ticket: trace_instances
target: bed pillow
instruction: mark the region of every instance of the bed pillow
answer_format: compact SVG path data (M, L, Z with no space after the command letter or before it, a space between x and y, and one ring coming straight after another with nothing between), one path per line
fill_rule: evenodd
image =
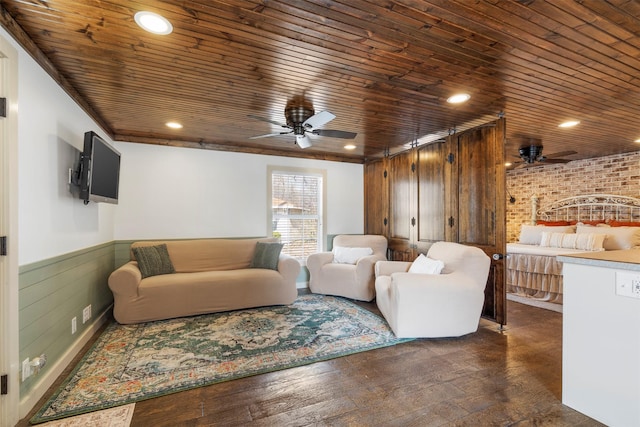
M151 276L175 273L175 270L170 258L166 244L159 244L161 245L149 246L140 246L131 249L137 262L143 279Z
M568 221L554 221L540 220L536 220L536 225L551 226L562 226L573 225Z
M600 251L604 250L603 245L606 236L605 234L587 233L583 233L579 234L575 233L557 233L543 232L542 235L540 246L547 247L552 247L570 249L575 249L589 251Z
M366 247L345 247L335 246L332 251L334 256L333 262L336 263L352 264L356 264L359 259L363 257L368 256L373 254L373 249Z
M523 244L536 245L540 245L541 240L543 232L570 233L574 233L576 229L576 225L568 226L538 226L528 225L522 224L521 229L519 243Z
M603 244L604 250L617 250L630 249L640 247L640 227L596 227L592 226L578 225L576 232L579 233L584 233L607 234Z
M630 227L640 227L640 222L624 221L611 220L608 224L613 227L627 226Z
M605 226L607 225L605 219L600 219L602 220L586 220L576 221L575 224L582 225L601 226Z
M409 273L428 274L440 274L444 267L443 261L430 258L421 253L411 265L408 271Z

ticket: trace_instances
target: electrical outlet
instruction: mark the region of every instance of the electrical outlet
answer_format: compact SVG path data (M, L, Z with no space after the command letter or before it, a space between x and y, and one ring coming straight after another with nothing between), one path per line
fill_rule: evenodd
M91 305L87 305L83 310L83 324L87 322L91 317Z
M29 357L22 361L22 381L25 381L31 374L31 369Z
M74 334L76 333L77 329L77 318L75 317L74 316L71 320L71 333Z
M640 274L636 273L622 272L616 272L616 294L627 297L638 298L640 299Z

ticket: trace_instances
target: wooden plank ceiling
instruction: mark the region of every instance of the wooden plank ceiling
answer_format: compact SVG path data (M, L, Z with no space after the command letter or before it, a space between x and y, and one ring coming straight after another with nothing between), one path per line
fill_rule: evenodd
M505 116L507 120L507 158L515 160L520 144L542 143L545 154L575 150L567 159L579 159L640 150L640 119L640 3L627 0L522 0L518 1L424 0L261 0L165 0L1 0L1 23L101 125L114 140L360 162L404 149L407 142L432 140ZM358 133L354 140L312 135L313 145L303 150L294 144L294 135L255 139L249 137L284 130L250 115L284 123L285 105L302 102L312 105L316 112L327 110L338 116L323 127ZM171 22L175 30L165 37L145 32L134 23L134 14L141 9L160 13ZM471 94L469 102L456 106L446 103L447 97L460 92ZM570 119L581 121L575 128L561 129L557 124ZM178 121L185 127L175 131L164 126L167 121ZM352 141L357 147L350 152L342 147Z

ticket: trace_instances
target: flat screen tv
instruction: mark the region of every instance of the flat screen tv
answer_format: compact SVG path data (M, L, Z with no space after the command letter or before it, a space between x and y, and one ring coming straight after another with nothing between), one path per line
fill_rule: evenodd
M101 138L94 131L87 131L84 136L84 146L80 161L80 169L78 172L80 192L79 190L79 197L87 204L91 201L118 204L120 161L121 154L111 145Z

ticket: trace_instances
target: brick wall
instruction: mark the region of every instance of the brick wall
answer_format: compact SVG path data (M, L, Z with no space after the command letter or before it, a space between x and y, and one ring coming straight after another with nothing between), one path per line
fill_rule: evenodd
M507 194L507 242L518 241L521 223L531 223L531 195L537 195L539 200L538 207L543 207L559 199L586 194L601 193L636 197L640 197L640 152L582 160L574 161L569 163L522 168L507 171L507 189L516 200L513 204L509 203Z

